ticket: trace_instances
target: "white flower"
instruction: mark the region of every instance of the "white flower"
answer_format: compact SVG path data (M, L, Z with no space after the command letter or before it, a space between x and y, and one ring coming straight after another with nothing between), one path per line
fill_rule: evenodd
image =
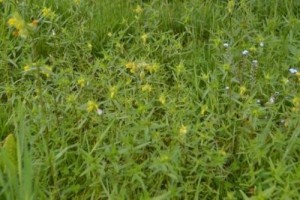
M259 98L256 102L258 103L256 104L260 104L261 102Z
M262 42L259 43L260 47L264 47L264 43Z
M275 102L275 97L273 96L271 96L269 100L269 103L272 104Z
M227 43L225 43L223 44L224 48L228 48L229 46L229 44Z
M289 72L292 74L295 74L299 71L297 69L293 68L289 68Z
M226 86L225 89L228 90L230 89L229 86Z
M258 61L257 60L253 60L252 62L254 66L255 64L255 67L258 63Z
M98 115L101 115L105 112L101 109L97 109L97 111L96 111Z
M242 55L246 56L250 53L249 52L248 50L244 50L242 53Z

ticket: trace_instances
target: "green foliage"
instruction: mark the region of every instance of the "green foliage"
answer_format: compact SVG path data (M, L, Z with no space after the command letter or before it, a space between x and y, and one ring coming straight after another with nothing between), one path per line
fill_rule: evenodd
M45 1L33 0L21 2L4 0L0 2L0 53L2 58L0 62L0 136L3 144L1 148L0 199L297 199L299 195L299 147L300 75L299 69L300 53L298 46L300 25L298 9L300 5L297 1L279 0L270 1L244 0L238 1L176 0L132 1L116 0L112 1L54 0Z

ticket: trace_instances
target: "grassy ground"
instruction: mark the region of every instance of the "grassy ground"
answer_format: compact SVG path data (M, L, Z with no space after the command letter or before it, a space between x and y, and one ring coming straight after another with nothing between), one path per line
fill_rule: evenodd
M127 0L47 0L42 3L38 0L0 0L0 36L1 40L0 81L0 137L1 141L0 160L0 199L207 199L298 199L300 194L299 136L300 132L299 116L300 106L300 73L297 69L300 61L300 12L300 2L287 0L228 0L181 0Z

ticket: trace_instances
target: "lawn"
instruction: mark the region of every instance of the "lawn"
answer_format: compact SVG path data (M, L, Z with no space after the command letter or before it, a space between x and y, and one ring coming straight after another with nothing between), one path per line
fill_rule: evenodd
M143 199L147 200L192 199L262 200L267 199L282 200L299 199L300 193L300 1L280 0L43 0L0 0L0 192L0 199L8 200L63 199L93 200L106 199Z

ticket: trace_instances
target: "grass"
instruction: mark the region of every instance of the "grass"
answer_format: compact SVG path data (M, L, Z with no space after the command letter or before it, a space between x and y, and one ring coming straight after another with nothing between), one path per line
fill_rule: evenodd
M0 199L205 199L297 199L300 192L299 144L300 78L299 64L300 58L299 41L300 37L299 2L284 0L199 1L195 0L112 1L52 0L46 1L30 0L24 1L2 0L0 4L1 13L0 24L1 52L0 71L0 136L1 142L0 155Z

